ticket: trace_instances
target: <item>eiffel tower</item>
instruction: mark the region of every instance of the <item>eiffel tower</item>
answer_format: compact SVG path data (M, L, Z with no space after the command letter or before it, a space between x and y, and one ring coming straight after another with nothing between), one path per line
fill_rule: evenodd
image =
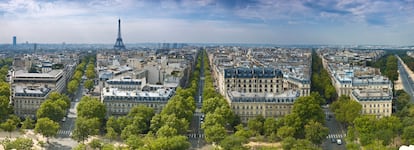
M121 37L121 27L120 25L121 21L119 18L118 23L118 36L115 43L114 48L115 49L120 49L118 50L125 49L126 49Z

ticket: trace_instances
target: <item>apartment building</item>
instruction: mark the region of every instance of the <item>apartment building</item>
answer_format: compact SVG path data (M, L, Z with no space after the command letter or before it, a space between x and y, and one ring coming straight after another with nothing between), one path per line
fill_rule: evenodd
M40 107L41 103L46 99L49 93L55 91L61 93L65 88L66 84L63 70L52 70L46 73L28 73L24 71L17 71L12 73L11 80L11 91L12 89L11 98L14 109L16 115L23 118L28 116L34 118L36 114L36 110Z
M301 96L306 96L310 95L310 67L311 57L309 50L295 49L269 48L250 48L228 47L222 47L208 50L208 55L216 88L218 92L225 96L233 111L240 116L242 122L246 122L251 118L261 115L265 117L280 117L289 114L292 109L294 101Z
M36 111L48 96L51 92L51 88L39 87L34 87L28 88L21 86L15 86L14 88L13 103L14 110L14 114L22 118L28 117L35 118L36 116Z
M377 116L379 118L386 116L390 116L392 111L392 83L387 77L380 75L379 69L357 65L344 62L342 58L338 62L337 53L344 53L341 51L328 52L325 50L323 55L319 52L323 59L324 66L328 71L331 77L332 83L336 90L339 96L344 95L350 96L354 100L358 102L362 105L362 114L369 114ZM361 56L357 58L368 58L375 59L379 57L382 52L369 51L371 53L358 53L348 54L352 56Z
M387 91L383 91L378 89L364 89L362 90L356 89L352 91L351 97L352 99L357 101L358 102L362 105L362 114L368 114L373 115L379 118L386 116L391 116L392 110L392 99L393 97L391 93Z
M251 118L261 115L265 117L279 117L290 113L295 99L299 97L301 93L300 89L293 88L284 77L284 76L281 70L272 68L232 68L230 69L224 69L224 76L223 76L225 96L234 112L241 117L242 122L247 122Z
M147 85L140 90L133 89L135 90L121 90L114 88L107 87L102 91L101 96L101 100L105 105L107 109L107 116L118 115L125 115L135 106L140 105L144 105L148 107L153 108L155 112L159 113L165 106L170 98L174 95L176 86L174 87L168 87L153 85ZM129 82L132 84L133 81Z

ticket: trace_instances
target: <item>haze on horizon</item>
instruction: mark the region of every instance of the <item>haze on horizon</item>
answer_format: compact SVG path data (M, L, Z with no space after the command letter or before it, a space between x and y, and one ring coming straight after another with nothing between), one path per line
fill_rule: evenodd
M73 1L57 0L0 0L0 43L12 43L12 36L17 36L18 43L28 42L33 43L97 43L114 44L117 34L117 20L121 17L122 24L121 30L124 43L161 42L211 43L255 43L278 44L340 44L344 45L365 44L394 45L414 45L414 0L277 0L138 0L93 0L89 1L77 0Z

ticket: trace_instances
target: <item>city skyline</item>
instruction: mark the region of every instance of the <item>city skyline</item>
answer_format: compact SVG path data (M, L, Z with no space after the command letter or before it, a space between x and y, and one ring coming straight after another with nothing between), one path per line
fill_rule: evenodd
M0 1L0 23L2 27L0 31L0 43L12 43L11 37L16 36L18 43L28 42L33 43L99 43L110 44L115 42L117 34L117 21L120 17L122 21L122 36L125 43L158 42L213 43L248 43L271 44L341 44L348 45L361 44L410 45L414 44L414 10L414 0L387 1L383 0L313 0L273 1L261 0L253 1L234 0L228 1L212 0L148 1L150 0L136 1L131 0L123 1L66 1L62 0L50 1L20 0L12 0L10 1Z

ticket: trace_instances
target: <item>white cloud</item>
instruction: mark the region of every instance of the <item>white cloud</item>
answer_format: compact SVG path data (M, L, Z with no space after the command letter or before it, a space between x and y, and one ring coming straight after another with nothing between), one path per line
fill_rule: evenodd
M413 26L414 11L414 2L390 1L356 0L321 0L318 4L321 8L313 8L305 6L305 2L317 2L313 0L299 0L283 1L259 0L254 3L247 3L240 6L228 8L215 0L183 0L179 2L171 0L163 0L159 3L153 1L117 0L70 1L59 0L54 1L16 0L0 3L0 12L5 12L0 18L0 43L10 42L13 35L17 36L20 41L25 41L43 43L60 43L64 41L68 43L113 43L116 37L116 21L120 16L122 20L122 34L126 43L145 42L233 42L254 43L274 43L278 44L307 43L327 43L331 42L338 43L362 43L380 41L380 42L409 43L410 34L414 30L408 26ZM376 27L370 26L365 22L368 16L378 14L391 25ZM320 10L324 6L337 10L350 12L349 14L333 13Z

